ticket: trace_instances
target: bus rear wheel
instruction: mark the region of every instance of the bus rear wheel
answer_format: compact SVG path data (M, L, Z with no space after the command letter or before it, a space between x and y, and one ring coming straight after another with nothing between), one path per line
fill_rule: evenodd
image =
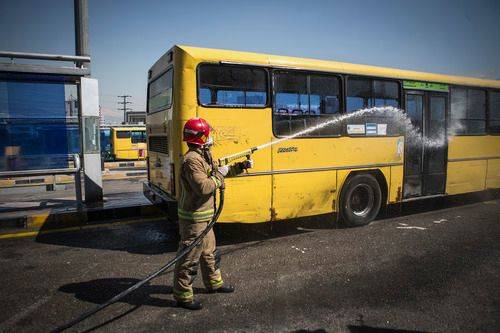
M379 212L381 206L382 194L380 186L375 177L370 174L358 174L348 178L342 189L340 199L340 215L341 221L345 226L353 227L366 225L375 219Z

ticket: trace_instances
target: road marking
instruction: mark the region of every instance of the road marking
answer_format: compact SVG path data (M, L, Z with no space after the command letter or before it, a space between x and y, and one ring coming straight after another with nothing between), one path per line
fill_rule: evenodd
M439 220L433 221L433 223L438 224L443 223L441 222L446 222L449 220L445 219L441 219Z
M399 229L414 229L421 230L425 230L428 229L424 227L412 226L408 226L408 224L404 223L398 223L400 226L396 228Z
M296 250L302 252L300 253L305 254L305 250L307 250L307 248L305 248L301 249L292 245L292 248Z
M407 226L405 227L397 227L397 229L412 229L425 230L428 228L413 226Z

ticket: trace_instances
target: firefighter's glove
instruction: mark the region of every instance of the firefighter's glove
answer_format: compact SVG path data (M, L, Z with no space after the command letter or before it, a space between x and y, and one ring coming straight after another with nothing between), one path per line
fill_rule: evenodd
M254 164L254 161L251 159L247 159L249 160L242 161L240 165L242 169L249 169L253 168Z
M224 177L228 174L229 170L229 166L225 165L225 166L218 167L218 172L224 176Z

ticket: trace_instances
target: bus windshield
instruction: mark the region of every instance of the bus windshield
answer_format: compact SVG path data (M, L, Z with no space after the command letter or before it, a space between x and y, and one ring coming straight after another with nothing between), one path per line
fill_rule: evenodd
M148 102L148 112L154 112L170 108L172 104L173 75L173 71L174 70L170 69L164 73L150 83L148 93L149 97Z

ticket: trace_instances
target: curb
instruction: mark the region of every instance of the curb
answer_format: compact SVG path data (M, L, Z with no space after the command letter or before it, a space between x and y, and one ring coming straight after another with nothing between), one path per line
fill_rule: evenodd
M15 179L11 178L5 179L0 179L0 190L4 188L23 187L54 185L74 184L74 176L58 175L56 176L30 177L20 177ZM145 178L148 172L144 169L124 170L110 172L105 170L102 174L103 181L128 179L137 178Z
M130 219L137 219L133 222L142 222L142 219L167 218L165 212L157 206L151 205L138 205L136 206L120 207L96 209L88 209L80 211L60 212L44 212L11 218L0 218L0 239L23 237L31 237L36 236L41 233L49 233L67 231L74 231L92 227L122 223L131 223Z

